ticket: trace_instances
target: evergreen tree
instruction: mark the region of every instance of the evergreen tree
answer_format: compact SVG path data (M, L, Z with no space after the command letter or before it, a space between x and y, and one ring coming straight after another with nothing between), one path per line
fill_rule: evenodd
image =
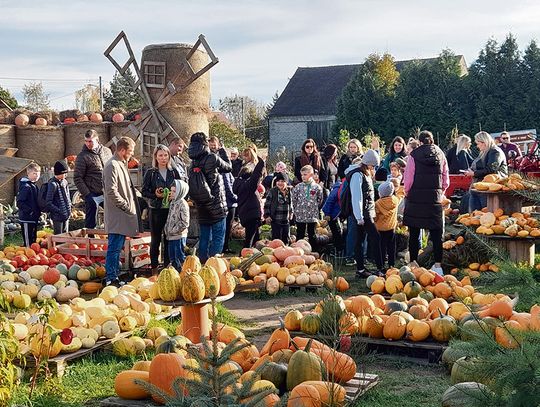
M12 109L14 109L18 107L18 103L15 97L6 89L0 86L0 99L5 103ZM5 107L2 102L1 104L0 102L0 108L5 108Z
M128 81L117 72L114 75L113 79L110 83L110 89L104 93L104 109L108 110L116 108L124 110L127 112L135 111L143 107L143 101L139 96L132 88ZM135 82L135 78L129 69L128 74Z
M524 80L526 84L524 92L524 98L523 102L527 108L526 117L523 128L536 128L540 126L540 49L534 40L529 44L524 53L522 67Z

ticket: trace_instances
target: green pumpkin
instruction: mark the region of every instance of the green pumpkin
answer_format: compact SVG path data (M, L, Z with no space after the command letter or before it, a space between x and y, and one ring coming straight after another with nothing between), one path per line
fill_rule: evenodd
M371 289L371 286L373 282L377 279L377 276L375 275L371 275L367 277L366 281L366 285L368 289Z
M183 354L183 350L192 342L187 338L180 335L176 335L160 343L156 349L156 354L161 353L176 353Z
M55 266L55 267L60 273L62 275L68 276L68 271L67 266L62 263L60 263Z
M178 293L178 286L180 283L180 277L178 272L172 267L168 267L163 269L159 274L156 284L158 285L158 290L160 298L164 301L173 301L177 299Z
M268 362L270 363L265 364L260 373L261 379L270 381L274 384L281 394L285 394L287 387L287 376L288 366L284 364L272 362Z
M456 348L450 346L445 349L441 357L442 364L443 363L448 369L450 372L454 364L458 359L462 357L467 356L463 350L460 350Z
M465 382L469 382L474 380L481 383L486 384L490 380L485 377L478 377L478 364L481 363L480 359L473 357L465 356L456 360L452 367L451 374L451 380L452 384L455 384Z
M484 320L478 320L474 319L469 319L461 325L460 329L460 333L461 339L467 341L471 340L475 338L482 338L486 336L486 334L493 336L493 332L490 327Z
M403 291L408 299L411 299L417 297L422 291L422 287L418 282L414 281L410 281L405 284Z
M309 334L314 335L318 333L320 329L321 323L320 317L316 314L308 314L303 317L301 321L301 328L302 332Z
M310 352L312 340L310 340L304 350L297 350L292 356L289 362L287 372L287 378L286 382L287 386L287 390L291 391L295 386L303 382L313 380L318 381L322 381L322 361L320 357Z
M485 385L475 382L462 382L464 383L459 383L448 388L442 396L442 407L467 407L477 405L491 405L490 400L493 394Z
M77 280L77 275L78 271L82 268L79 265L75 264L73 264L69 269L68 274L68 276L67 274L69 280Z
M399 275L403 283L405 284L409 282L416 281L416 279L414 275L410 269L406 270L408 269L400 269Z
M428 301L428 303L431 302L434 298L434 296L431 292L426 290L427 291L423 291L419 294L419 298L420 297Z
M384 313L387 315L391 315L393 312L398 311L402 311L407 312L408 308L408 305L404 302L402 302L394 300L389 300L385 305Z
M450 340L453 336L457 334L457 323L453 317L441 314L439 309L440 316L432 320L430 324L431 328L431 334L434 339L440 342L446 342Z
M391 299L400 302L406 302L408 298L404 292L398 292L400 293L396 293L391 296Z

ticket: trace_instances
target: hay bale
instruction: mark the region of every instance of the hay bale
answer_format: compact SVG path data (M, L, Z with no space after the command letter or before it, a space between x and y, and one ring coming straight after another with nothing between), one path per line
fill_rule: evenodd
M59 114L58 112L50 110L45 110L47 111L42 111L34 113L30 116L30 124L34 124L36 119L38 118L42 118L46 120L47 120L47 124L52 125L57 125L61 123L60 121Z
M136 140L136 136L132 134L128 127L132 122L126 121L116 123L110 123L109 131L111 141L115 136L118 139L125 136L131 138L135 140L135 146L134 153L134 157L140 160L142 154L141 144L141 140L138 136ZM111 145L110 147L113 152L115 151L115 145Z
M92 129L98 133L99 139L101 144L107 144L110 138L109 135L109 123L101 123L81 122L64 126L65 142L65 156L72 155L77 155L81 150L84 143L84 136L87 130Z
M15 131L16 126L6 124L2 124L0 127L0 147L16 148L16 129Z
M209 128L207 116L209 112L210 92L210 76L207 72L169 100L167 104L161 108L160 112L187 144L190 136L195 132L200 131L208 133ZM193 45L185 44L158 44L145 47L142 53L142 61L141 66L144 71L144 61L152 61L165 62L165 84L170 81L177 84L187 79L187 74L180 63L181 57L187 55L190 51ZM199 48L188 61L196 73L210 61L208 54L203 49ZM164 89L151 87L147 90L155 104Z
M71 109L73 110L65 110L60 112L59 114L59 118L62 123L66 118L72 118L77 119L78 116L82 114L80 110L76 109Z
M16 141L18 150L17 155L19 157L31 159L43 166L51 167L56 161L64 159L64 151L65 147L64 140L64 129L60 126L38 126L31 125L24 127L16 127Z
M0 188L0 203L4 205L12 205L14 201L15 195L15 178L13 178L10 180Z
M133 121L135 120L135 116L139 114L139 115L142 114L142 109L139 109L128 113L124 115L125 119L125 120L129 121Z
M14 124L14 118L12 115L12 111L9 109L5 108L1 108L0 111L0 124Z
M106 110L101 113L104 121L111 122L112 122L113 115L117 113L121 113L125 116L124 117L126 116L126 112L124 109L118 108L111 108L113 109Z

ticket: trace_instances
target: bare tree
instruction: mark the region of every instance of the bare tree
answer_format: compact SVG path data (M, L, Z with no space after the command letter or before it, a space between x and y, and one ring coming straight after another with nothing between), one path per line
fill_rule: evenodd
M28 109L35 111L45 110L49 108L50 101L49 100L49 94L45 94L42 83L40 82L32 82L29 84L24 86L22 91L24 99Z
M75 92L75 96L76 108L84 112L91 111L100 111L100 97L99 88L94 85L88 84Z

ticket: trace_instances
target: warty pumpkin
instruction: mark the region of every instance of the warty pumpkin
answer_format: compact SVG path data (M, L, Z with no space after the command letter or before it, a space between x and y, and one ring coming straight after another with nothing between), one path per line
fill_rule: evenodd
M204 283L205 289L205 297L211 298L215 297L219 294L220 288L220 280L218 272L212 267L208 265L204 265L201 269L198 274L202 279Z
M181 275L183 278L188 271L198 273L202 267L200 260L197 256L193 255L190 255L186 257L182 266Z
M179 274L172 266L162 269L155 284L157 284L160 298L164 301L174 301L177 297L177 296L181 282Z
M205 284L203 280L198 273L191 272L187 272L185 276L182 278L181 291L183 299L187 302L195 303L200 301L204 299L205 291Z

